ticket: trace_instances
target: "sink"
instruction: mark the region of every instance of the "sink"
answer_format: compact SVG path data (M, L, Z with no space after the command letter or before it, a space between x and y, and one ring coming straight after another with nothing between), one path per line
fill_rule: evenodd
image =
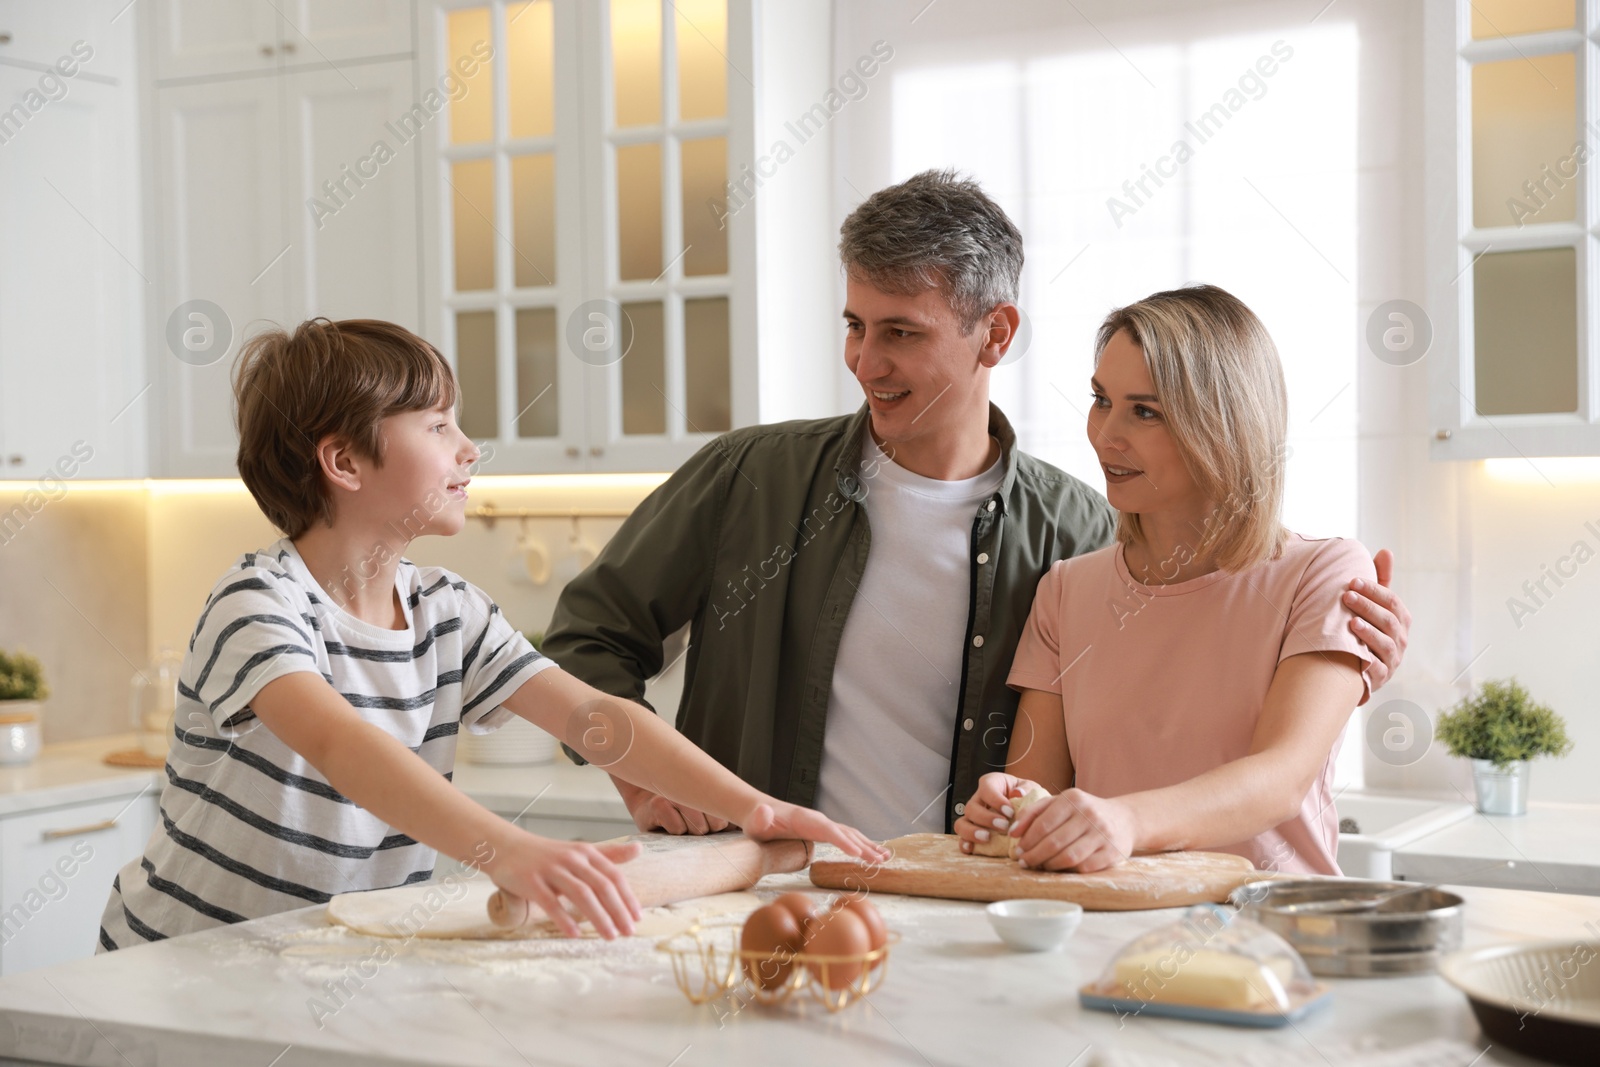
M1348 792L1338 795L1335 807L1340 820L1355 819L1359 833L1338 834L1337 861L1343 874L1348 877L1388 880L1393 878L1392 856L1395 851L1439 830L1470 817L1474 810L1471 804L1401 796Z

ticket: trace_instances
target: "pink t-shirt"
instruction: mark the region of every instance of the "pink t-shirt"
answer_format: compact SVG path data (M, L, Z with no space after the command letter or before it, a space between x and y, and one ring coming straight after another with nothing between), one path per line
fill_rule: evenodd
M1375 658L1347 628L1352 614L1339 600L1351 578L1376 579L1372 559L1359 541L1346 539L1311 540L1290 533L1280 557L1242 573L1216 572L1182 583L1149 586L1133 581L1118 545L1056 563L1042 579L1008 679L1010 687L1061 693L1076 787L1106 798L1173 785L1246 755L1278 662L1292 655L1321 651L1347 651L1369 665ZM1248 840L1205 847L1246 856L1260 869L1336 875L1337 817L1330 792L1337 741L1295 817Z

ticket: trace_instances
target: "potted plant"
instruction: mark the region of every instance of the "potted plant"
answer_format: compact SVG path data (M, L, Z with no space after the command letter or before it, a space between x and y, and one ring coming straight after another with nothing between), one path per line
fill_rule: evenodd
M31 762L41 747L40 704L48 695L49 691L43 677L42 666L36 658L20 650L11 655L0 649L0 764L23 764Z
M1549 707L1533 701L1525 688L1512 679L1487 681L1476 691L1439 717L1435 732L1453 756L1472 759L1478 810L1487 815L1525 815L1530 760L1539 755L1563 756L1572 748L1563 719Z

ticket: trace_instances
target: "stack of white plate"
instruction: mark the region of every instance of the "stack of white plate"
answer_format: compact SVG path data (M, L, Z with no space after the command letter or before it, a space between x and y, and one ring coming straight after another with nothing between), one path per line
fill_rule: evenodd
M507 723L491 733L481 735L463 732L458 742L458 758L475 764L520 765L549 763L556 758L559 746L556 737L514 714Z

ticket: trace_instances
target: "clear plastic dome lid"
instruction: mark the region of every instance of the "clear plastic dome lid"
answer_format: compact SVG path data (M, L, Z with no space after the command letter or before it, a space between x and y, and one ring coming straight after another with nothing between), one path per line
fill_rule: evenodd
M1099 995L1149 1004L1177 1004L1235 1012L1286 1013L1319 990L1302 957L1286 940L1259 924L1214 904L1190 908L1180 920L1137 937L1118 951L1092 988Z

